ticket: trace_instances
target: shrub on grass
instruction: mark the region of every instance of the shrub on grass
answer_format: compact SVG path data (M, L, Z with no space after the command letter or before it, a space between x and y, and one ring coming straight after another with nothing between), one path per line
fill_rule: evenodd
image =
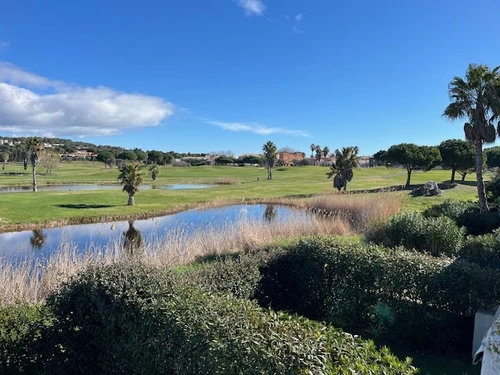
M465 229L459 227L449 218L445 216L427 218L417 212L408 211L392 216L379 235L378 239L382 240L382 244L390 247L399 246L403 246L407 249L414 249L423 252L427 252L434 256L455 256L463 244L465 237ZM372 236L371 240L377 239Z
M210 294L199 288L173 284L171 275L140 265L129 266L116 265L88 269L49 300L61 323L57 330L65 337L61 345L69 356L55 365L52 373L88 373L111 374L126 373L219 374L350 374L354 371L359 374L415 374L409 362L401 362L386 350L377 350L373 343L356 338L339 330L295 316L263 310L251 302L235 298L228 294Z
M500 216L497 211L493 211L482 213L480 213L476 203L471 202L455 201L448 200L440 204L432 206L423 212L424 216L429 217L438 217L445 216L451 219L460 227L465 227L468 235L479 235L489 233L500 227Z

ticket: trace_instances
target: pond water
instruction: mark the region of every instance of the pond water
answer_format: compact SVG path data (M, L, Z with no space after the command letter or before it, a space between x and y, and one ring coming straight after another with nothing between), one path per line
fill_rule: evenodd
M0 259L9 262L18 263L26 259L31 259L42 261L47 259L65 244L70 244L79 251L83 253L88 248L99 248L126 243L138 238L145 244L161 240L180 233L186 235L205 229L218 230L234 224L240 220L263 222L286 222L300 220L304 222L310 221L313 214L303 211L284 206L274 205L235 205L218 208L198 210L191 210L165 216L142 220L75 225L53 228L14 232L0 233Z
M81 184L75 185L59 185L39 186L38 191L73 191L96 190L121 190L123 185L115 184ZM165 190L177 190L200 189L206 189L214 186L215 185L201 184L174 184L170 185L141 185L140 190L147 190L156 189ZM0 193L21 192L28 192L32 191L32 186L10 186L8 187L0 187Z

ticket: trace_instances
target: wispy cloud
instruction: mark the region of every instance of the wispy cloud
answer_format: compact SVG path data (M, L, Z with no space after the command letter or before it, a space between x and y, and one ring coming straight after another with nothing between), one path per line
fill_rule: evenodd
M295 16L295 20L297 21L301 21L303 18L303 14L298 14Z
M216 126L225 130L236 132L249 132L260 135L264 135L279 134L295 136L302 137L307 137L309 136L305 131L295 130L277 127L270 127L258 124L253 123L231 122L227 122L215 121L204 119L200 119L210 125Z
M9 45L10 47L10 43L11 42L7 41L0 40L0 50L7 48Z
M0 61L0 132L8 132L20 135L34 135L79 137L121 134L129 129L156 126L175 112L175 106L161 98L142 94L121 92L107 87L83 87L59 81L55 81L26 71L12 64Z
M237 0L238 5L242 8L244 9L246 15L249 16L259 16L263 15L263 14L266 9L266 7L262 0Z

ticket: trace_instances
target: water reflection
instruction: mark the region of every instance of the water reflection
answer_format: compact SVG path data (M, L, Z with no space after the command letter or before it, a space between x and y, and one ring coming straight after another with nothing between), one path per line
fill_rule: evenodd
M37 228L39 229L35 229L32 231L32 235L30 238L30 243L33 249L41 249L43 246L47 237L46 234L43 233L43 229L41 228Z
M135 256L141 253L143 249L143 239L140 231L135 228L133 220L129 220L128 223L129 226L127 231L123 232L124 236L123 248L128 256Z
M276 209L275 205L271 204L267 204L266 207L264 214L264 220L270 223L273 221L276 215Z
M186 236L206 230L223 230L234 227L239 221L277 224L291 221L309 223L313 214L281 205L235 205L224 207L200 210L191 210L169 215L143 220L110 222L106 223L86 224L15 232L0 233L0 260L17 263L34 256L38 260L48 259L62 248L68 246L81 254L87 251L99 251L99 249L113 249L117 246L132 254L143 251L148 244L158 243L169 237L181 234Z

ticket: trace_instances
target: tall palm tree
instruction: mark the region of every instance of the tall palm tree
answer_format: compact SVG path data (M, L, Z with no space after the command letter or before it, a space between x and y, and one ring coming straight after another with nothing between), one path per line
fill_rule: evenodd
M311 154L311 158L314 158L314 154L316 149L316 146L313 142L310 146Z
M271 141L268 141L268 142L264 144L262 150L263 148L264 157L266 160L267 164L268 176L268 180L272 180L272 167L273 167L276 160L277 153L277 149L275 144Z
M330 178L334 176L333 185L336 188L340 191L342 188L345 192L347 187L347 182L351 181L353 177L353 169L359 166L359 155L358 157L359 148L356 146L345 147L340 150L339 149L335 150L335 161L330 168L330 170L327 174L327 178Z
M476 169L477 187L480 211L485 213L488 209L483 178L483 143L494 143L496 136L494 122L500 115L500 79L499 66L491 70L485 65L480 65L470 64L465 75L465 79L455 76L448 86L448 91L451 102L444 111L443 116L453 120L463 118L469 119L464 126L465 138L474 145L476 153ZM497 131L500 133L500 124L499 122Z
M320 145L316 145L315 151L316 163L318 165L320 165L320 163L322 155L322 149Z
M134 197L136 192L139 191L139 186L142 184L143 180L139 165L135 164L127 164L119 169L120 173L118 179L123 186L124 184L123 191L127 192L129 196L128 201L128 205L135 205Z
M36 168L39 163L40 159L40 153L43 148L39 138L35 137L27 138L26 145L27 155L32 166L32 176L33 192L37 191Z

